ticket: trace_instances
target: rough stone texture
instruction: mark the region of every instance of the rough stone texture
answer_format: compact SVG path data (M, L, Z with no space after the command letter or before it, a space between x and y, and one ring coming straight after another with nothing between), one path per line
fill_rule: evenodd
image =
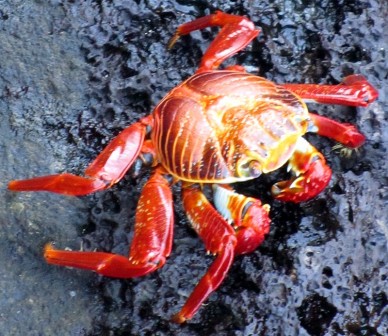
M1 178L0 231L0 335L388 335L387 276L387 128L388 39L386 21L388 8L386 0L260 1L215 1L210 5L204 1L26 1L0 1L0 128ZM269 186L284 175L284 171L236 186L240 192L258 197L271 204L272 227L268 238L254 254L237 258L224 284L209 299L192 321L182 326L169 324L169 317L179 309L213 258L205 256L202 245L188 225L180 206L179 187L175 188L176 210L176 229L173 254L162 270L141 279L123 280L103 278L89 272L48 266L41 257L44 243L55 241L58 247L95 249L126 253L137 199L148 172L134 178L129 175L112 189L88 197L74 198L44 193L11 193L6 190L7 182L12 179L65 171L80 173L110 139L129 124L150 112L167 91L194 72L202 54L215 32L208 30L181 39L170 52L165 48L177 25L212 12L217 8L231 13L248 15L263 31L262 35L230 62L245 64L248 70L278 82L309 82L336 83L351 72L364 74L379 90L379 100L366 109L316 105L310 108L335 119L356 124L367 137L367 142L358 154L346 159L331 151L332 141L311 135L307 138L325 154L333 171L333 178L327 190L315 200L299 205L284 204L270 199Z

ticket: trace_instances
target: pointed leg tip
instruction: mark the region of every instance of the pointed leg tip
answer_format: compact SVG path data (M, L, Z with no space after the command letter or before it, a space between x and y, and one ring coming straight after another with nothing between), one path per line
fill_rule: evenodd
M18 191L18 182L17 180L13 180L9 182L8 185L8 190L17 191Z
M185 323L187 319L182 315L180 314L182 313L178 313L176 314L171 317L171 321L174 323L180 324Z
M180 31L178 29L177 31L169 41L167 47L168 50L172 49L175 44L180 37L182 35L178 32Z
M47 243L46 243L44 247L44 251L49 250L53 250L54 248L54 244L51 242Z
M52 257L53 252L57 250L54 247L53 243L49 242L51 243L46 243L43 250L44 252L44 257L47 261L48 260Z

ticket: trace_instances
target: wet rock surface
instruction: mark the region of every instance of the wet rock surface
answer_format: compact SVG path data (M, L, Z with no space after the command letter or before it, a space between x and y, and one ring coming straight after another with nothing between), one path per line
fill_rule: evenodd
M215 1L210 5L204 1L15 1L0 2L0 116L1 186L0 223L0 261L0 335L320 335L388 335L387 290L387 113L387 5L385 1ZM312 105L312 110L341 121L356 124L368 139L358 154L345 159L332 151L333 142L310 134L307 138L326 156L334 175L328 188L317 199L298 205L285 204L273 200L269 194L271 184L285 175L283 170L247 183L236 185L237 191L260 198L271 205L272 226L269 236L259 249L251 255L237 258L226 280L189 323L179 326L169 323L170 316L178 311L212 260L204 251L202 244L189 227L180 205L179 186L174 189L176 223L173 253L162 269L144 278L125 280L103 278L89 272L49 266L43 261L42 250L45 243L53 241L61 248L100 250L126 254L131 236L135 207L141 188L148 176L147 170L135 179L130 173L112 189L86 197L76 198L40 193L11 193L6 190L7 181L13 179L66 171L79 174L115 134L150 111L170 89L193 73L204 50L215 35L215 31L206 30L181 39L172 50L166 51L166 46L177 25L212 12L217 9L249 16L263 31L259 38L229 63L245 64L247 70L278 82L337 83L348 73L362 73L379 91L379 100L366 109Z

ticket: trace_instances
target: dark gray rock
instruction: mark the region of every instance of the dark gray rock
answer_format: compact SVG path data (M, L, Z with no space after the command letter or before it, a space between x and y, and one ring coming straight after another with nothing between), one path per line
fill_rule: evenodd
M388 9L386 1L242 1L215 1L210 5L204 1L52 1L48 2L32 1L3 1L0 5L0 129L1 174L0 237L0 335L338 335L388 335L387 292L387 123L388 39L386 25ZM248 70L278 82L306 82L336 83L351 72L364 74L379 90L379 100L366 109L316 105L311 108L335 119L356 124L369 139L358 154L346 159L331 151L332 141L314 136L307 136L326 156L333 171L333 178L327 190L314 200L297 206L276 202L269 195L270 187L285 171L235 186L241 192L258 197L271 204L272 227L268 238L254 254L237 258L225 282L190 322L182 326L170 324L169 317L178 311L213 258L206 256L202 245L188 225L180 205L179 187L175 188L176 229L173 254L162 269L144 278L128 280L102 278L92 273L46 265L42 256L43 244L53 241L60 247L95 249L127 254L136 203L148 172L135 178L130 175L111 189L81 199L43 193L12 193L6 190L8 180L66 171L80 173L113 136L128 125L148 113L169 90L194 72L202 53L216 32L197 32L181 39L170 52L165 48L177 25L212 12L218 8L231 13L248 15L263 30L262 35L230 62L246 65Z

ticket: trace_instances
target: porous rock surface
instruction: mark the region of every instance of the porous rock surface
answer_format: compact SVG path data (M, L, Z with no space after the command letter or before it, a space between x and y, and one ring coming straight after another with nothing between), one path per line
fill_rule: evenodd
M260 1L182 1L90 1L50 1L15 0L0 2L0 151L1 155L0 208L0 335L384 335L388 335L387 290L387 161L388 129L387 4L386 0ZM317 199L298 205L286 204L273 200L269 193L271 184L285 176L284 170L236 186L239 192L260 198L271 205L271 232L260 248L250 255L237 258L222 286L212 295L193 320L181 326L170 324L169 317L178 311L212 260L188 224L180 204L179 186L174 188L176 226L173 252L163 269L143 278L126 280L104 278L89 272L49 266L43 261L42 250L45 243L52 241L60 248L84 249L127 253L136 204L141 188L149 175L147 171L135 177L130 174L110 190L80 198L40 193L12 193L6 190L8 180L66 171L79 174L115 134L131 123L146 115L169 90L194 72L202 54L217 30L197 32L183 38L168 52L166 46L177 25L217 10L249 16L262 30L261 36L230 62L246 65L247 70L278 82L321 83L337 83L349 73L362 73L379 91L379 100L366 109L312 105L312 110L341 121L356 124L369 140L358 153L347 159L332 151L332 141L311 135L307 138L324 153L334 173L328 188Z

